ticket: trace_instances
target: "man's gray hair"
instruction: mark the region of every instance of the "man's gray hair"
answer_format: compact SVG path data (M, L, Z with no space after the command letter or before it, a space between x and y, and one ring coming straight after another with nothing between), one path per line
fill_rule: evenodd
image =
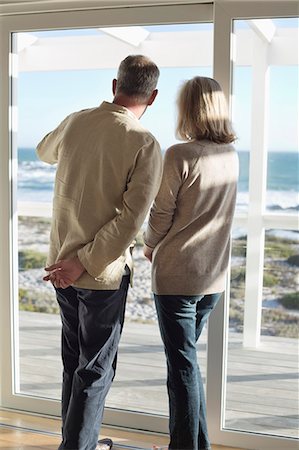
M147 100L155 89L157 84L160 73L156 64L147 57L143 55L130 55L123 60L120 65L118 70L117 79L116 94L122 94L130 97L134 97L138 100Z

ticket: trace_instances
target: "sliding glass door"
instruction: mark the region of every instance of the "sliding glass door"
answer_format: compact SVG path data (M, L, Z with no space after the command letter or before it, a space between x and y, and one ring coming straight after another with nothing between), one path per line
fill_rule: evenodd
M208 396L219 412L217 423L210 409L210 422L214 423L217 442L238 446L240 439L247 448L269 449L296 448L298 441L298 300L297 285L299 241L298 234L298 16L285 17L289 13L297 14L291 1L275 6L261 2L243 5L232 2L216 3L215 28L215 77L221 81L230 99L232 118L237 136L236 146L239 155L240 171L237 205L233 233L230 278L225 302L215 316L211 317L209 328L209 358L216 351L217 339L222 351L222 359L210 362L212 367L222 373L220 387L215 395L212 388L215 380L208 378ZM218 58L225 59L225 65L220 67ZM214 335L216 328L220 326L221 331Z
M14 212L11 225L12 285L11 301L13 326L11 332L13 345L11 353L12 371L7 378L12 381L5 393L7 406L59 415L62 368L60 358L60 325L59 310L52 286L42 281L49 241L54 178L56 168L38 160L35 148L44 135L53 129L71 112L99 105L103 100L112 101L112 81L117 75L119 62L129 54L141 53L150 56L160 67L159 94L154 105L148 109L140 121L158 138L163 153L175 140L175 97L181 82L198 74L212 76L213 46L212 8L197 6L186 11L183 7L159 8L133 8L129 17L122 16L121 26L115 14L91 13L86 12L66 26L63 13L59 14L59 24L49 26L45 14L44 23L37 31L34 16L28 21L27 30L18 31L11 25L14 30L10 35L11 53L11 93L15 110L11 117L12 126L10 151L12 158L12 205ZM117 374L106 402L105 422L129 426L135 426L147 430L167 431L168 403L166 389L166 367L150 285L150 265L142 254L142 229L137 237L134 253L135 267L134 287L129 290L126 312L126 320L119 352ZM205 375L206 357L206 338L198 350Z

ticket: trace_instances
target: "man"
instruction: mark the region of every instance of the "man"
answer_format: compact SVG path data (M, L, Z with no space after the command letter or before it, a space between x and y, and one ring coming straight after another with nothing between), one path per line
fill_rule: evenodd
M113 80L114 103L104 102L98 107L73 113L41 141L36 150L40 159L51 164L57 163L48 267L49 274L43 278L52 282L55 288L62 318L62 351L63 369L62 404L62 442L58 449L91 450L113 447L110 439L97 441L103 413L105 399L115 374L117 349L123 325L126 299L132 264L130 246L142 224L159 187L162 170L162 161L160 148L155 138L140 124L139 119L156 98L159 73L157 66L144 55L132 55L123 60L120 65L117 78Z

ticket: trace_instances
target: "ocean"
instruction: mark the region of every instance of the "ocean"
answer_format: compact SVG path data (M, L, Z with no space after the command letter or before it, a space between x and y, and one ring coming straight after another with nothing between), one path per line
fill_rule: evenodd
M269 211L291 212L295 212L299 210L298 184L299 184L299 155L295 152L269 152L268 157L268 168L267 185L266 206ZM34 202L52 202L55 171L55 167L39 161L35 153L35 149L29 148L18 148L18 190L17 197L19 201ZM237 211L246 211L248 206L249 153L247 150L238 152L240 164L240 176L238 186Z

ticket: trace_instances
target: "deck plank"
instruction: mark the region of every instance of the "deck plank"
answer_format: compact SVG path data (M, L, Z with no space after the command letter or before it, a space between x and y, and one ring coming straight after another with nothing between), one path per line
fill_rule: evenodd
M287 436L298 436L298 343L296 339L262 336L262 344L256 349L242 347L242 334L229 331L225 427L239 430L254 431ZM161 342L157 324L142 324L126 322L120 346L117 373L106 402L107 406L168 415L168 402L166 388L166 371L164 351ZM59 399L61 384L60 335L60 318L56 315L24 312L20 312L20 368L21 392ZM199 362L204 382L206 375L206 331L204 331L198 346Z

